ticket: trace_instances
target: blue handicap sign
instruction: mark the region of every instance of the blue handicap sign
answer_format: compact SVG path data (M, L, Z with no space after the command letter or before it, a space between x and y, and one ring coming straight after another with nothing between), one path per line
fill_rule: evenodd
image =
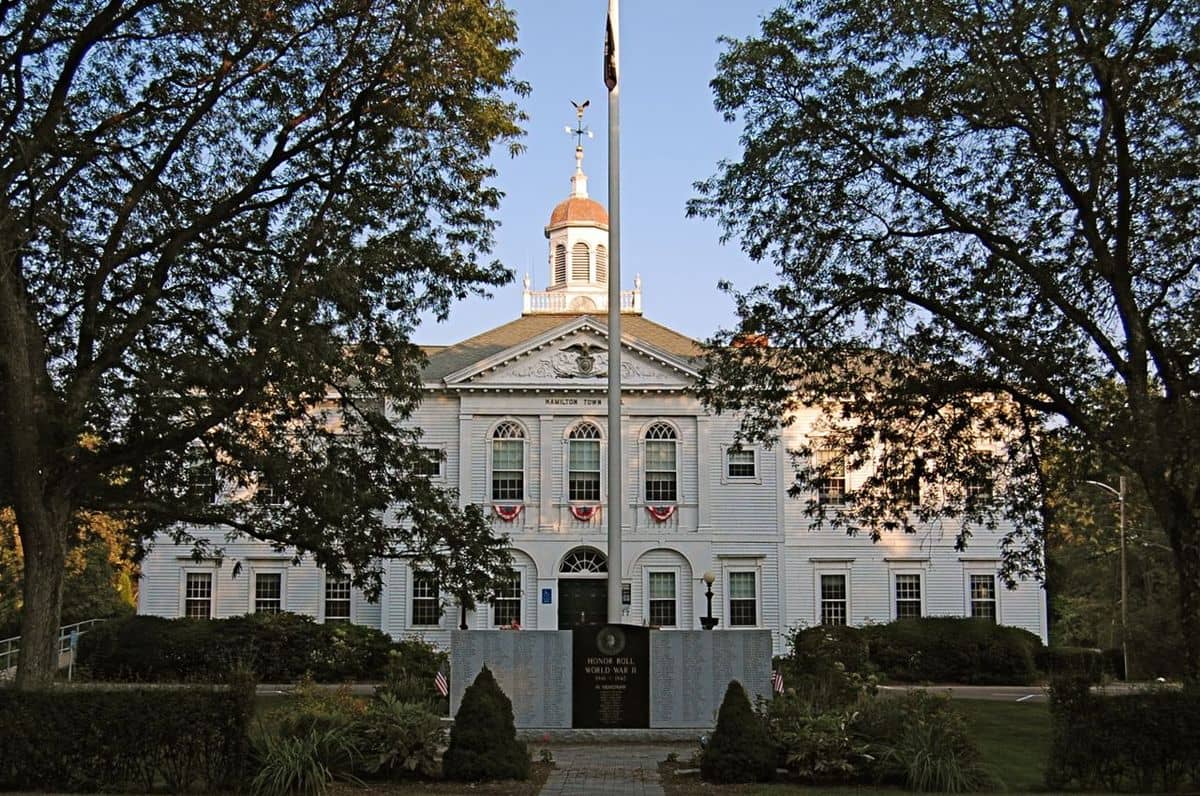
M541 604L552 604L552 588L543 588L541 591Z

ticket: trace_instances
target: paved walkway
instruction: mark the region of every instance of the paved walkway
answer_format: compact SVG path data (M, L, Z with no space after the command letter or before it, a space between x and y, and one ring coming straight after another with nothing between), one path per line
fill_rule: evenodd
M540 793L544 796L659 796L664 793L656 766L672 751L685 758L695 750L696 744L692 742L670 744L610 743L606 744L552 745L546 746L554 756L556 766ZM538 747L531 745L536 755Z

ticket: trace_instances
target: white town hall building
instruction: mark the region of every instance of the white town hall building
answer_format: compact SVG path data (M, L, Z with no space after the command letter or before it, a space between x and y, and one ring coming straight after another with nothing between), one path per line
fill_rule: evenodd
M794 471L786 448L797 446L817 415L788 426L781 445L733 447L737 418L708 414L689 389L698 373L698 343L643 316L640 278L621 295L624 479L622 577L625 623L696 630L706 610L704 573L712 572L716 628L770 628L778 654L788 628L825 623L875 624L915 615L976 616L1027 629L1047 640L1045 592L1033 581L1007 591L998 577L1002 528L975 528L968 551L954 551L954 529L930 527L915 535L893 534L876 543L827 527L817 530L805 512L806 499L788 497ZM570 196L554 208L545 231L549 244L549 287L533 291L527 275L520 318L454 345L426 348L425 399L409 421L422 429L424 444L445 454L431 478L490 511L495 527L512 537L514 574L505 596L468 614L470 628L560 629L604 619L606 607L607 386L608 216L603 206L589 198L579 152ZM309 561L293 566L292 556L248 540L224 545L226 566L191 560L191 550L163 538L144 560L138 612L151 615L227 617L248 612L285 610L313 615L318 621L350 621L376 627L395 637L417 634L444 647L459 621L459 608L438 592L435 581L401 561L389 562L381 598L374 604ZM834 501L863 474L853 471L821 485L819 499ZM236 578L230 560L242 563Z

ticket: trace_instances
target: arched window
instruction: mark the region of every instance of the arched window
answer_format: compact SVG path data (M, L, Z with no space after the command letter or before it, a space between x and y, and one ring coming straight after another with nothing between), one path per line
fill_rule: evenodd
M578 425L571 431L568 440L568 499L572 502L596 502L600 501L601 478L600 429L589 421Z
M647 503L668 503L677 501L677 436L673 427L667 423L659 422L651 425L647 430L645 436L645 499Z
M587 244L580 242L576 242L572 249L571 268L571 277L573 281L590 281L590 254Z
M595 548L581 547L572 550L565 556L560 567L560 572L566 574L601 574L607 572L607 557Z
M520 425L512 421L504 421L497 426L492 435L492 501L520 501L524 499L524 432Z
M555 246L553 284L560 285L565 284L567 279L567 258L565 245L560 243Z
M603 245L598 245L596 255L596 281L601 282L607 282L608 278L608 254L607 247Z

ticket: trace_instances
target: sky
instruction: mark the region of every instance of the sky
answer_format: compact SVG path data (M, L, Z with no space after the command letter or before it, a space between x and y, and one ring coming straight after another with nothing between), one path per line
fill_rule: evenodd
M720 244L720 232L714 221L685 218L685 203L696 194L692 184L713 174L721 158L737 158L739 127L725 122L713 106L710 84L721 49L718 36L742 37L757 32L761 18L778 4L777 0L622 0L620 10L621 90L621 279L624 290L631 289L635 273L642 277L644 316L700 340L734 322L733 301L716 287L723 278L744 289L769 279L768 265L751 263L735 242ZM524 153L513 159L500 155L496 185L506 193L499 212L494 255L517 274L513 282L494 291L492 299L472 298L454 305L446 322L424 319L413 337L421 344L451 344L520 316L523 274L530 273L535 291L546 288L549 279L544 228L554 205L568 196L574 165L574 138L563 131L575 122L571 101L592 101L583 121L596 136L585 144L584 170L589 175L589 195L607 206L607 94L602 78L603 45L607 0L507 0L518 17L521 56L514 74L531 85L531 94L519 101L527 116Z

